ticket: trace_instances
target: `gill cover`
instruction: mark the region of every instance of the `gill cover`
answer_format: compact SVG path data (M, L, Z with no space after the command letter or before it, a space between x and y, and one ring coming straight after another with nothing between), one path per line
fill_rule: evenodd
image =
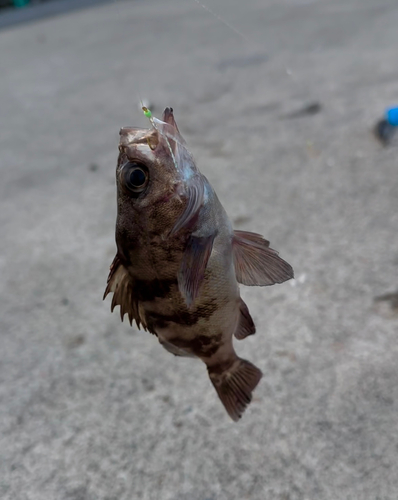
M171 107L165 109L161 120L153 117L150 111L144 107L143 109L144 113L149 119L153 127L158 133L159 143L163 145L169 152L181 183L177 187L176 194L185 204L185 208L176 221L169 234L170 237L183 229L192 230L192 223L194 223L204 202L204 180L196 166L192 155L188 149L185 141L180 133Z
M176 171L176 183L175 194L184 206L184 207L167 236L172 237L178 233L183 233L186 238L186 245L177 276L179 290L189 308L198 295L205 276L205 272L212 250L216 232L206 236L198 236L194 234L199 220L200 211L205 201L205 179L197 168L191 153L188 149L185 141L181 135L174 117L172 108L165 108L161 121L154 117L148 108L143 107L144 114L149 119L154 130L156 130L158 143L164 151L168 152Z

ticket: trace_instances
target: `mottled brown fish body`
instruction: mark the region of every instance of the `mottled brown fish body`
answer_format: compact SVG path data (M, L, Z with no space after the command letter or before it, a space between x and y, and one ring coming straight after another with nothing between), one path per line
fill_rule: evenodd
M116 229L117 254L112 265L105 294L113 292L112 309L119 304L122 319L126 312L130 319L156 335L164 348L176 355L199 357L207 366L211 381L231 418L237 421L251 400L251 394L261 378L261 371L249 362L238 357L233 347L232 336L241 339L255 332L254 324L246 305L240 297L238 282L249 285L268 285L282 282L293 277L292 268L269 247L269 243L257 234L233 230L229 219L207 179L199 172L179 132L171 108L166 108L162 121L156 119L151 130L125 128L121 130L120 151L116 173L118 206Z

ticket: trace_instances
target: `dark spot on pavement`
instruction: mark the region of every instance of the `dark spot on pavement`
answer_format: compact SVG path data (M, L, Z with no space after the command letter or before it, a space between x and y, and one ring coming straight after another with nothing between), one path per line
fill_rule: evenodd
M378 302L379 301L386 301L390 302L392 308L397 308L398 310L398 291L396 292L384 294L380 296L375 297L374 300Z
M71 349L73 349L79 347L85 343L85 339L84 335L80 334L78 334L68 338L66 342L66 346Z
M396 292L389 293L374 297L372 310L379 315L387 319L394 320L398 319L398 291Z
M375 126L373 130L376 137L384 146L388 146L392 143L393 139L397 132L397 127L391 125L387 120L383 119L378 121Z
M150 380L146 378L142 378L142 383L145 390L149 392L153 391L155 388L155 387L154 383Z
M285 118L291 119L304 117L307 116L311 116L319 113L322 109L322 105L318 102L312 102L297 110L289 114L285 115Z

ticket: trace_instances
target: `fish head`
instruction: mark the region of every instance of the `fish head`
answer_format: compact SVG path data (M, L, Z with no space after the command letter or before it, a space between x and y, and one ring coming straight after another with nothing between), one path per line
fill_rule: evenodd
M151 129L131 128L125 127L120 130L119 156L116 170L118 211L116 230L116 238L119 254L126 257L132 247L147 244L150 239L167 239L192 229L197 214L204 201L204 179L196 167L192 156L188 150L184 140L180 134L171 108L166 108L162 120L153 119Z

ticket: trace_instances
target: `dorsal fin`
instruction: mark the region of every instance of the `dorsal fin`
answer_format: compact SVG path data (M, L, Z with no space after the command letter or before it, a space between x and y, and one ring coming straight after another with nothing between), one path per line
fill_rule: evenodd
M128 314L130 325L134 319L139 329L142 322L145 329L145 323L140 317L138 309L138 302L134 299L132 286L126 269L123 265L118 255L116 255L111 265L106 287L103 298L104 300L111 291L114 294L112 299L111 308L112 313L114 309L118 304L120 307L120 314L122 322L125 314Z
M269 242L259 234L243 231L234 231L234 235L232 243L233 251L233 256L237 281L245 285L258 286L265 286L277 283L281 283L294 277L294 273L292 267L285 261L279 257L277 252L269 247Z

